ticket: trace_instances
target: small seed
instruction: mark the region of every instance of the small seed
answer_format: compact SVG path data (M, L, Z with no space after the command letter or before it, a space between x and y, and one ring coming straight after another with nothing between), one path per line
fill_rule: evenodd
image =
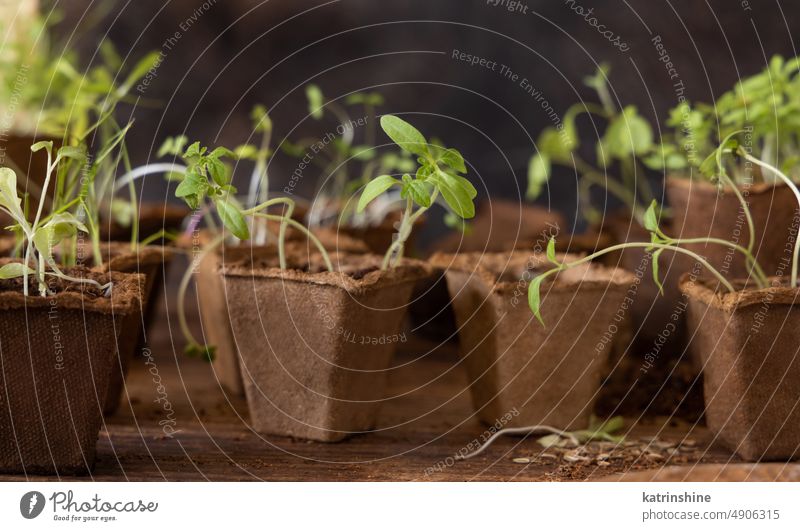
M608 460L610 458L610 454L606 453L602 453L597 456L597 460L602 461Z
M610 466L610 463L607 461L599 461L598 460L597 465L602 467L606 467Z
M554 460L558 458L558 456L553 454L547 453L544 453L540 454L540 457Z
M646 457L657 460L662 460L663 458L663 456L659 454L651 452L650 452L646 454Z
M531 459L526 457L523 457L519 458L513 458L512 460L514 463L525 464L531 463Z

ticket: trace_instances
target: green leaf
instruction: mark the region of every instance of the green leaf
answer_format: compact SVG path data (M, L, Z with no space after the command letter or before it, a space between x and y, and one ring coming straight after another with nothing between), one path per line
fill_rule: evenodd
M135 65L128 75L125 81L120 87L117 94L121 96L128 93L133 85L145 76L150 70L154 68L163 60L160 52L155 52L155 51L148 54L135 64Z
M259 155L259 150L256 146L248 144L244 144L235 148L233 152L236 159L243 160L255 160Z
M603 144L613 158L623 159L632 155L645 155L653 146L653 135L652 130L648 122L638 114L635 106L629 106L624 109L623 113L613 119L609 125L603 138Z
M659 272L659 259L661 254L665 249L661 248L655 251L652 256L652 267L653 279L659 291L662 296L664 295L664 290L663 285L660 279Z
M399 146L406 151L424 158L430 155L425 137L415 128L407 122L393 115L383 115L380 120L381 127L388 136Z
M548 182L551 169L550 160L548 156L542 153L536 153L530 160L528 166L528 185L526 195L528 199L533 200L537 199L540 195L546 183Z
M183 179L176 189L175 193L176 197L183 198L189 207L193 209L197 208L201 199L206 192L208 185L207 181L203 176L193 172L189 172L185 174Z
M183 151L185 146L188 142L188 138L184 135L180 135L176 137L168 137L160 147L157 153L157 157L161 158L167 155L180 156Z
M17 223L25 222L25 218L21 206L21 200L17 193L17 181L15 172L9 168L3 167L0 170L0 205L8 210Z
M9 279L21 277L27 272L29 274L34 274L34 270L26 265L21 263L14 262L3 265L0 269L0 279Z
M241 240L245 240L249 239L249 231L246 220L239 207L233 198L229 197L215 199L215 204L220 218L224 226L235 236Z
M353 146L350 151L353 159L361 161L366 161L374 159L377 154L377 152L373 146L363 145Z
M658 233L659 229L658 216L656 212L658 205L656 200L652 200L651 204L649 206L645 212L643 219L644 228L648 231L652 233Z
M47 152L51 154L53 146L53 141L40 141L33 144L30 148L32 152L37 152L45 148Z
M365 187L362 193L357 206L357 212L359 213L363 212L367 205L390 188L395 185L401 182L389 175L381 175L369 182Z
M447 173L442 171L438 171L429 178L438 189L447 205L455 214L464 219L468 219L474 217L475 213L475 207L472 199L477 195L477 192L470 182L463 177Z
M206 165L208 172L216 184L220 186L224 186L230 183L228 167L219 159L209 156Z
M439 159L442 162L458 172L462 173L466 173L467 169L462 155L458 150L451 148L444 151L441 155Z
M366 93L359 92L348 95L345 99L345 103L348 105L366 104L373 106L379 106L384 103L384 99L382 95L376 92Z
M322 118L323 114L323 110L324 98L321 90L316 84L311 84L306 87L306 95L308 102L308 106L309 112L313 118L318 120Z
M528 287L528 303L530 308L537 319L544 327L545 325L541 313L541 307L540 288L541 284L546 278L546 274L541 274L534 277Z
M403 177L403 187L401 195L404 198L410 195L413 201L418 205L425 208L429 208L431 205L431 186L424 181L412 179L407 173Z
M546 253L547 258L549 261L557 266L561 265L556 258L556 243L555 238L551 237L547 244Z
M188 159L195 159L205 154L206 148L201 146L199 141L196 141L188 146L183 154L183 158Z
M251 111L250 116L254 126L254 130L257 132L271 132L272 128L272 122L264 105L259 104L254 106Z
M537 140L536 148L539 153L558 163L567 164L571 162L572 152L576 149L578 144L576 136L572 137L567 133L567 129L563 129L560 133L556 128L549 127L542 131Z
M65 146L60 148L57 153L59 157L63 158L67 158L75 160L81 161L86 159L86 152L83 147L71 146Z

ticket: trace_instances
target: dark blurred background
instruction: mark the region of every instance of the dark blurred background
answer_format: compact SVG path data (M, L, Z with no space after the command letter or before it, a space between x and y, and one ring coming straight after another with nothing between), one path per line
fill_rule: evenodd
M773 54L797 55L791 34L799 25L800 4L775 0L627 0L590 1L416 0L399 1L353 0L326 1L316 0L131 0L106 3L71 0L56 3L66 16L64 28L90 27L77 43L85 58L91 58L102 38L109 38L131 61L151 50L161 50L165 57L139 105L131 111L137 122L130 136L135 162L151 161L164 136L183 133L207 143L234 146L250 139L249 109L258 102L267 105L275 125L275 139L323 133L336 125L310 120L303 87L310 82L318 84L329 99L341 98L354 91L381 90L387 103L379 110L408 116L423 132L461 150L472 167L470 176L482 195L515 199L524 195L527 163L540 129L552 124L552 115L519 85L525 77L559 115L580 99L595 101L595 95L581 81L602 62L610 63L613 97L623 104L633 104L655 124L664 121L667 110L678 102L674 82L682 80L688 99L708 101L731 86L738 78L761 70ZM559 170L552 179L550 189L539 201L574 219L577 193L575 175ZM271 164L271 178L281 189L298 162L281 154ZM672 81L651 40L660 35L679 77ZM453 59L453 49L499 63L495 71ZM166 196L163 182L148 181L146 194L154 198ZM313 194L314 179L304 179L296 189L299 195ZM593 143L593 124L587 120L580 122L585 142ZM515 82L500 75L500 63L520 76ZM598 32L597 23L619 38L616 45ZM181 37L168 46L164 42L178 32ZM100 20L88 27L91 17Z

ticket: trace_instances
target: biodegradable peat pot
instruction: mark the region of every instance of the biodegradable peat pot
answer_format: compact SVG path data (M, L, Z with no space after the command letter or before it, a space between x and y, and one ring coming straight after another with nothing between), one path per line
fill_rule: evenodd
M125 379L136 352L146 348L145 331L149 329L154 319L160 297L163 292L165 272L170 264L175 253L168 247L154 245L141 247L133 251L128 243L110 242L101 245L104 256L103 270L124 273L136 273L144 275L141 305L123 319L121 332L118 339L118 362L112 368L103 414L110 415L118 409L123 393Z
M800 338L800 290L777 286L764 289L746 289L733 293L715 291L716 282L705 280L692 281L687 274L681 280L680 289L688 298L688 323L693 335L691 346L703 363L706 424L725 445L747 460L788 460L800 457ZM736 287L743 287L743 282L738 282Z
M108 378L116 358L117 335L126 319L140 304L143 279L140 275L113 273L109 274L78 267L64 271L74 276L114 282L111 296L106 298L94 288L84 285L48 280L56 295L46 297L22 295L22 279L0 281L0 309L4 313L0 323L0 365L2 372L0 395L0 472L18 474L87 474L93 466L97 439L102 420L102 411L108 387ZM38 287L31 283L33 293L38 293Z
M224 282L219 273L220 267L251 257L268 257L273 258L277 256L277 249L274 245L262 246L252 246L246 243L234 246L222 246L204 256L197 265L195 283L206 342L216 348L212 365L218 381L230 392L237 395L244 395L244 389L237 350L230 323L230 311ZM326 249L332 249L353 254L362 254L368 251L364 243L327 229L317 229L315 234ZM306 239L296 239L286 244L287 253L291 255L308 255L308 251L315 249ZM210 239L207 233L201 233L201 241L203 245L208 244Z
M468 222L470 228L468 232L452 231L431 246L436 252L495 252L508 251L515 248L530 250L538 246L543 251L552 235L560 242L559 234L565 224L562 215L537 206L508 200L487 199L481 201L476 208L476 216ZM435 270L430 277L421 281L415 291L409 311L414 331L434 341L446 341L456 337L456 327L443 270Z
M430 259L435 266L444 267L459 330L460 350L469 377L473 405L481 422L492 424L512 411L519 412L506 427L544 424L563 429L584 429L588 425L606 366L610 345L603 343L603 338L621 325L614 322L615 314L633 278L629 272L592 263L570 269L559 274L554 282L546 281L542 286L542 315L547 326L543 327L535 318L527 303L527 271L537 273L551 268L543 255L518 251L513 253L436 255ZM560 258L569 261L576 257L567 255Z
M734 242L746 247L749 240L748 226L738 200L731 189L726 188L721 191L714 185L704 181L669 176L666 185L666 191L673 217L670 236L686 238L703 237L715 237ZM782 183L758 183L750 186L749 190L741 189L749 206L755 227L755 255L767 274L773 275L780 271L786 274L797 229L793 227L798 202L790 187ZM709 244L695 244L685 246L705 257L711 265L730 278L746 278L749 273L743 256L724 246ZM688 257L679 257L685 264L684 269L688 271L691 267L692 260Z
M397 343L405 339L399 331L415 281L428 273L425 263L405 259L395 270L379 271L379 256L333 254L330 259L340 267L336 273L324 272L318 256L309 261L291 263L289 270L279 270L275 259L248 261L226 266L222 270L227 286L232 328L241 358L241 367L253 428L260 432L330 442L375 428L380 403L386 398L388 369Z

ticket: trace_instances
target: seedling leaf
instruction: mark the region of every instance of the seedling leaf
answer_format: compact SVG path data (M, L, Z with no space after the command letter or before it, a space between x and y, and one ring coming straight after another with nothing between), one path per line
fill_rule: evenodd
M233 198L227 197L215 199L215 204L220 218L223 224L233 235L241 240L245 240L249 239L249 231L247 223L243 214Z
M17 278L23 276L26 272L29 274L33 274L34 270L24 264L15 262L6 264L0 267L0 279L8 279Z
M367 205L390 188L395 185L401 182L389 175L381 175L369 182L365 187L362 193L357 206L357 212L362 213Z
M537 319L542 325L544 328L545 324L541 315L540 285L545 279L547 275L541 274L533 278L528 288L528 300L529 306Z
M643 219L644 228L648 231L652 233L657 234L659 231L658 217L656 213L657 204L656 200L653 200L645 212Z
M539 197L545 184L548 182L551 168L550 158L543 153L539 152L530 159L528 167L528 186L526 195L528 199L534 200Z
M308 106L309 112L313 118L318 120L322 118L323 114L323 108L324 98L321 90L316 84L311 84L306 87L306 94L308 101Z
M547 244L546 253L547 259L552 263L558 266L562 265L557 261L555 252L556 244L555 238L551 237Z
M653 253L652 260L652 268L653 278L655 283L658 288L661 295L664 296L664 290L663 285L659 277L659 260L660 256L664 249L658 249Z
M399 146L406 151L424 158L430 156L426 139L417 129L407 122L393 115L383 115L380 120L381 127L388 136Z

